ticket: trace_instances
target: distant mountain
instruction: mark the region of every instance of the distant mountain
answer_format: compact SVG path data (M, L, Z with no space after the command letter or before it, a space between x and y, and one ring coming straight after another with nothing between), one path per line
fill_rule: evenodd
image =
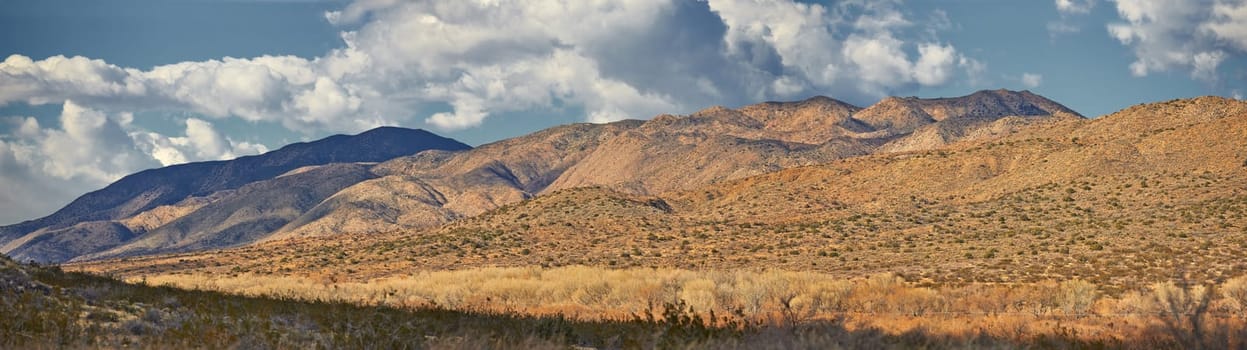
M1031 123L1055 119L1083 119L1080 115L1055 102L1026 91L995 90L949 99L890 98L865 109L821 95L797 102L767 102L738 108L714 107L684 116L661 115L647 121L630 120L606 124L577 124L560 126L467 150L462 144L428 134L418 139L439 140L443 143L426 147L399 147L374 140L338 147L290 146L263 156L274 160L216 164L211 169L169 168L135 174L99 192L88 195L54 215L12 230L3 249L19 258L94 259L221 248L289 238L384 232L430 228L552 192L579 187L599 187L632 195L662 195L792 168L883 152L897 152L932 149L962 140L999 138ZM74 225L96 221L119 222L128 232L113 225L91 224L107 231L91 240L49 248L26 245L63 241L43 235L81 233ZM373 166L308 167L317 164L385 161ZM359 136L383 134L401 129L379 129ZM370 158L350 155L382 153Z
M165 211L191 199L211 196L215 193L237 189L247 184L272 178L303 167L336 163L378 162L431 149L453 151L471 149L468 145L421 130L381 127L356 135L336 135L312 142L292 144L261 155L241 157L233 160L190 163L143 171L127 176L100 190L83 195L60 210L46 217L0 228L0 244L5 244L2 252L12 254L14 258L41 260L58 254L20 254L15 252L49 252L59 248L35 248L21 246L58 241L51 237L63 233L81 233L82 230L65 230L87 222L123 220L159 208ZM93 227L108 227L109 236L123 241L132 234L110 225L89 225ZM94 247L81 247L72 250L90 251L120 243L111 240ZM58 247L70 247L65 244L57 244Z

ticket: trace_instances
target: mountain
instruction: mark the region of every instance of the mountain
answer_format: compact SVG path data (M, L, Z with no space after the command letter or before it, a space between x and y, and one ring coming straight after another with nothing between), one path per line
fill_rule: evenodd
M230 269L280 274L282 268L315 267L318 272L352 280L365 280L423 269L505 266L564 265L671 267L706 269L753 269L814 270L848 277L887 271L921 283L962 285L969 282L1020 283L1078 278L1098 284L1104 293L1117 293L1177 277L1209 284L1242 272L1247 222L1247 103L1213 96L1137 105L1097 119L1048 118L1027 123L996 138L963 140L932 150L873 154L783 170L653 196L636 194L600 186L557 190L432 229L402 230L345 240L335 237L311 237L271 242L212 253L148 257L130 261L101 261L88 268L131 275L182 273L227 273ZM332 264L334 252L352 252L350 265Z
M732 109L717 106L686 116L662 115L645 122L632 120L602 125L582 124L562 126L456 153L427 152L382 163L372 169L381 176L344 189L275 233L267 240L338 234L344 232L369 233L430 228L553 191L584 186L601 186L636 194L655 194L698 187L724 181L875 152L889 143L905 139L909 132L876 127L854 117L864 110L840 101L821 96L795 102L769 102ZM1036 120L1052 115L1081 117L1067 108L1032 93L1000 90L947 99L906 99L941 116L929 126L970 134L1008 116L1021 116Z
M102 208L115 214L81 222L118 221L133 232L105 235L57 255L83 260L212 249L283 239L431 228L545 194L578 187L596 186L633 195L663 195L777 171L877 153L932 149L965 139L993 139L1035 122L1081 116L1055 102L1026 91L995 90L941 99L890 98L865 109L822 96L794 102L767 102L738 108L714 107L684 116L662 115L647 121L630 120L607 124L577 124L561 126L459 152L453 147L423 152L402 152L400 157L350 171L350 176L327 179L311 175L346 170L288 166L261 176L233 176L222 182L215 177L183 174L194 190L178 190L176 196L145 192L135 203ZM5 251L48 251L19 248L28 242L56 241L35 239L67 225L44 225L49 229L31 232L9 241ZM346 161L330 157L329 164ZM285 172L290 179L274 178Z
M65 207L46 217L0 228L0 244L4 244L2 252L21 260L61 261L49 258L71 252L87 252L113 247L140 233L127 231L152 229L170 220L188 212L190 208L204 205L205 199L217 197L224 191L232 191L253 182L267 180L303 167L336 163L378 162L431 149L453 151L469 149L468 145L421 130L383 127L352 136L336 135L312 142L292 144L261 155L241 157L233 160L190 163L142 171L125 177L102 189L81 196ZM108 228L97 237L76 240L78 244L52 244L63 239L54 237L64 234L83 235L83 223L94 223L85 227ZM136 225L122 229L115 226L99 223L122 220ZM65 252L51 253L64 248Z
M994 90L977 92L963 97L930 99L908 98L889 98L864 109L826 97L818 97L792 103L770 102L733 109L714 107L683 117L666 115L657 117L634 130L610 141L550 185L553 190L587 186L606 186L617 190L640 194L658 194L771 172L781 169L825 163L834 160L874 153L933 149L964 138L991 138L1028 122L1056 118L1082 119L1081 115L1053 101L1027 91Z
M623 121L607 124L575 124L551 128L531 134L481 146L469 151L452 153L440 152L426 152L385 162L372 168L379 178L361 182L345 189L304 214L274 235L273 239L293 237L330 235L345 232L379 232L403 229L433 227L459 218L473 216L502 205L518 202L541 193L548 185L606 141L640 125L640 121Z

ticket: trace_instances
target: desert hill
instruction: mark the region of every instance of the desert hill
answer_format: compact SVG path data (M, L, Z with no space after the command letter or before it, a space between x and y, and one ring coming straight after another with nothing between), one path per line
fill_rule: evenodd
M1027 121L1054 118L1082 118L1079 114L1057 103L1027 91L994 90L977 92L963 97L931 99L907 98L889 98L864 109L823 96L792 103L769 102L733 109L714 107L683 117L665 115L654 118L636 129L610 141L550 185L552 190L586 186L606 186L617 190L641 194L661 194L801 166L820 164L835 160L883 151L920 150L940 147L968 136L990 137L1008 129L1000 127L1009 120ZM940 133L935 140L928 133ZM994 133L981 132L994 128Z
M567 169L608 140L639 125L640 121L624 121L608 124L576 124L557 127L519 137L481 146L468 152L426 152L385 162L371 169L381 177L350 186L308 211L276 233L272 239L293 237L332 235L347 232L378 232L406 228L428 228L529 198L539 193Z
M796 102L770 102L733 109L714 107L686 116L663 115L646 122L632 120L602 125L580 124L558 127L456 153L427 152L386 162L373 168L381 176L343 190L276 232L269 240L293 237L426 229L556 190L586 186L604 186L629 193L646 194L688 189L724 181L874 152L887 143L906 139L906 132L875 128L853 117L862 109L824 96ZM958 134L934 145L938 146L985 128L990 122L1016 115L1039 121L1051 116L1079 117L1075 112L1032 93L1002 90L981 92L965 97L928 100L909 98L912 103L929 109L941 118L924 126L953 130Z
M278 274L329 273L348 279L367 279L411 270L484 266L570 265L810 270L849 276L888 271L925 283L1009 283L1076 278L1089 280L1111 292L1176 278L1215 283L1247 268L1241 257L1247 246L1247 103L1215 96L1139 105L1097 119L1051 118L1030 122L996 138L965 140L934 150L869 155L779 171L656 196L638 195L602 186L559 190L433 229L329 239L311 238L279 241L231 250L104 262L85 268L129 274L182 273L227 273L226 269Z

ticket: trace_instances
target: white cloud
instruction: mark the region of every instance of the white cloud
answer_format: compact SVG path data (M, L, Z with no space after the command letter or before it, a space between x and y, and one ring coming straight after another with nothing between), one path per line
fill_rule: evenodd
M963 55L959 55L958 60L958 67L964 70L967 76L967 82L972 86L980 86L983 82L983 77L987 70L987 64L969 57Z
M56 56L37 61L17 54L0 63L0 104L19 102L42 104L71 100L112 113L146 110L184 110L212 117L277 122L294 131L357 131L382 124L421 120L444 131L477 126L494 114L570 106L583 108L585 120L600 121L684 111L711 104L735 103L819 93L849 98L876 97L921 86L944 85L960 73L962 57L953 45L939 42L938 31L954 26L946 16L935 15L923 22L911 21L896 1L849 1L830 7L784 0L712 0L704 3L669 0L586 1L558 0L499 2L362 0L325 15L328 21L354 28L341 34L345 46L312 59L289 56L268 56L174 63L145 70L121 67L96 59ZM921 41L907 36L905 29L921 24L928 28ZM450 111L428 114L449 105Z
M1118 16L1125 21L1107 25L1109 34L1123 44L1133 49L1136 59L1129 67L1132 74L1140 77L1173 69L1189 69L1191 77L1206 81L1214 81L1218 79L1217 71L1220 64L1234 52L1247 52L1247 0L1115 0Z
M1059 19L1048 22L1046 26L1050 38L1054 39L1062 35L1079 33L1082 29L1079 24L1074 23L1074 17L1089 14L1096 4L1096 0L1055 0L1055 5L1059 15Z
M1043 77L1039 74L1031 73L1023 73L1021 77L1021 81L1024 86L1028 88L1035 88L1041 85Z
M1200 29L1206 31L1230 44L1240 50L1247 51L1247 1L1235 1L1219 0L1214 5L1212 9L1212 15L1210 19L1201 25Z
M915 79L919 84L926 85L941 85L947 82L952 76L952 71L958 59L956 51L954 47L950 45L928 44L922 44L918 46L919 52L919 58L914 66L914 75Z
M1076 0L1055 0L1056 7L1061 14L1085 14L1090 13L1091 9L1095 7L1096 0L1086 0L1082 1Z

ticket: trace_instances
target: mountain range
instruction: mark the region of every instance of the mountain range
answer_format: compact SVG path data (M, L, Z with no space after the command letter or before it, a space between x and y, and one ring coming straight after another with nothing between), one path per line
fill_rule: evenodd
M214 276L251 274L363 282L426 271L496 267L572 266L581 265L610 268L649 267L720 271L758 270L813 271L849 278L887 272L919 284L943 285L1040 283L1081 278L1111 296L1175 278L1202 284L1219 283L1247 269L1241 253L1247 246L1247 102L1219 97L1202 97L1136 105L1096 119L1061 117L1002 118L961 135L973 135L932 149L867 154L654 194L638 193L635 186L607 184L547 190L533 197L431 228L398 229L366 235L293 237L223 250L96 261L70 265L78 269L130 276ZM883 144L902 142L907 136Z
M226 161L184 164L136 173L80 198L48 217L0 228L0 251L17 259L56 263L170 253L194 252L253 244L349 234L406 232L431 229L549 195L596 187L663 211L672 210L665 202L680 200L687 192L711 186L728 186L765 174L876 154L902 154L940 149L951 145L999 139L1038 124L1077 123L1085 118L1060 104L1028 91L994 90L951 99L889 98L863 108L822 96L795 102L769 102L737 108L713 107L687 115L660 115L646 121L630 120L604 124L576 124L560 126L474 148L421 130L381 128L353 136L335 136L314 142L290 145L269 153Z

